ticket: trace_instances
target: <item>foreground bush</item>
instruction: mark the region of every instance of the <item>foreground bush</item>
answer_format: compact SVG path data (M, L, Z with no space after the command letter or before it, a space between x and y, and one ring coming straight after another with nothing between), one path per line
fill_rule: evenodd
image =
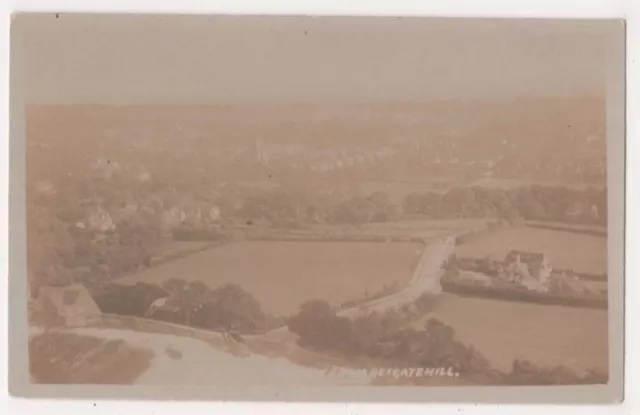
M455 340L453 329L437 319L429 319L421 331L404 327L407 315L394 310L382 314L374 312L352 320L336 315L327 302L318 299L304 304L299 312L289 320L289 329L299 336L299 343L303 346L322 351L340 352L352 357L369 357L380 361L403 366L442 367L449 366L461 372L470 373L488 369L488 362L477 351L460 343ZM418 302L423 309L430 310L433 306L433 299L426 296L420 298Z
M104 313L135 316L143 316L154 301L160 298L166 297L170 294L158 285L139 282L134 285L126 285L115 283L110 283L99 285L90 285L87 287L89 292L100 309Z
M227 284L213 290L200 281L188 281L177 279L170 279L161 286L140 282L130 286L114 283L89 287L89 291L100 309L104 313L135 316L213 330L224 330L233 329L244 332L261 332L284 324L283 319L276 318L263 312L259 303L252 295L237 284ZM151 307L155 300L167 298L160 307Z
M511 372L503 373L492 368L487 359L472 346L468 346L456 340L454 329L436 318L428 319L421 330L406 328L406 315L393 310L383 313L373 312L353 320L343 317L337 316L326 301L314 300L304 304L299 312L289 320L289 329L298 335L301 346L324 352L336 352L355 359L367 358L381 366L404 368L416 367L429 368L449 368L465 377L466 384L499 385L537 385L590 384L607 383L607 374L593 370L586 375L580 376L570 369L562 366L551 368L539 367L527 361L515 360ZM428 310L432 309L434 299L429 296L423 296L416 301ZM411 381L418 384L426 380L417 378Z
M203 301L191 309L191 314L189 324L213 330L225 330L231 328L244 332L261 332L269 329L271 325L278 324L278 320L263 312L259 303L252 295L237 284L226 284L208 293Z
M300 344L323 350L336 350L346 352L352 348L351 339L352 332L351 321L343 317L338 317L332 309L328 302L321 300L312 300L302 305L299 313L289 319L288 324L289 329L300 336Z

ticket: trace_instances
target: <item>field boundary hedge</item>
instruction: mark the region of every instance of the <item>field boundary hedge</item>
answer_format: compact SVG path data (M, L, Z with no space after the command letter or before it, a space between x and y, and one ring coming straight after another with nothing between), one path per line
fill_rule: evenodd
M582 229L570 226L570 225L565 226L559 225L543 224L537 223L533 224L527 223L526 225L527 227L558 231L579 234L601 237L607 237L608 235L607 230L587 229Z
M442 278L441 283L443 291L462 296L470 296L510 301L525 302L547 305L555 305L590 308L608 309L608 300L606 296L601 297L589 296L572 296L543 293L526 289L510 288L500 288L478 284L472 284L459 281L454 281L449 278Z
M347 236L343 237L331 236L304 236L282 235L266 235L262 236L253 236L246 239L248 241L262 241L266 242L271 241L275 242L280 241L284 242L288 241L297 242L379 242L377 243L395 242L425 243L426 238L415 237L371 236Z
M200 247L176 252L160 256L153 257L151 260L151 265L147 268L152 268L158 266L193 255L212 249L229 244L232 241L211 241ZM125 275L129 277L129 274Z

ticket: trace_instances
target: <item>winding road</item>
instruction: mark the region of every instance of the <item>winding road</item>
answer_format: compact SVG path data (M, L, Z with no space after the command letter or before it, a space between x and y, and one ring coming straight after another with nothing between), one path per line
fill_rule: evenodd
M444 264L455 249L455 242L457 235L453 235L447 237L441 238L427 245L408 285L401 291L390 295L364 304L359 306L344 310L338 313L340 316L351 317L367 312L376 311L384 311L391 308L398 307L411 302L418 298L422 293L431 293L436 294L442 291L440 284L440 278L443 272L442 268Z
M181 335L156 333L122 329L78 328L63 331L105 339L120 339L133 346L145 348L155 353L149 367L136 379L135 384L190 385L215 384L219 382L226 384L254 382L261 384L281 383L288 384L334 384L339 383L365 385L371 380L360 371L343 368L339 378L327 375L327 369L336 363L328 362L323 356L301 349L297 344L297 336L285 326L260 335L243 336L246 343L236 341L220 333L204 331L202 335L215 340L216 346L193 337L199 330L194 329L194 335L186 337ZM457 234L435 240L426 246L408 285L401 291L362 305L340 311L338 315L351 318L372 311L383 311L410 303L426 292L437 294L441 292L440 281L443 264L454 251ZM179 352L180 358L172 357L166 353L167 348ZM272 351L265 354L265 347Z
M338 316L353 318L374 311L383 312L392 308L396 308L412 302L424 293L439 294L442 290L439 282L443 272L442 267L449 257L454 252L456 238L462 233L458 233L439 238L426 246L417 265L409 284L401 291L357 306L339 311ZM286 325L261 335L247 336L247 339L262 337L273 343L280 344L284 353L293 351L297 346L297 335L289 331Z

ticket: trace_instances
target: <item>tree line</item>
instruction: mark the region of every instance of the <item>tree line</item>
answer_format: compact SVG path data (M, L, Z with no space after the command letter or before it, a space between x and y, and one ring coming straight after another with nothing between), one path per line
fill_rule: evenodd
M312 300L302 304L298 312L288 318L278 318L264 312L259 303L251 294L236 284L225 284L213 290L200 281L189 281L173 278L159 285L143 283L128 286L112 283L89 286L89 290L102 312L142 317L216 331L232 330L241 333L261 333L285 325L298 336L298 343L303 347L326 353L337 353L353 361L366 360L387 367L449 367L462 375L465 382L502 385L523 384L533 385L606 383L607 374L594 369L582 377L567 367L542 367L525 360L514 359L511 371L503 372L493 369L487 359L473 347L457 341L454 328L429 315L438 307L438 297L424 293L412 303L382 312L369 312L353 319L342 317L325 300ZM155 300L170 297L165 306L149 313ZM422 326L413 323L423 320Z
M113 283L87 285L90 293L102 312L114 314L141 317L194 327L217 331L233 330L243 333L259 333L284 324L284 320L264 312L259 303L252 294L236 284L225 284L213 289L200 281L188 281L176 278L172 278L158 285L140 282L130 286ZM153 307L155 300L167 298L163 306Z
M540 292L531 290L520 284L504 278L493 278L488 282L460 278L459 269L453 268L447 270L441 279L441 284L444 291L464 296L483 297L509 301L527 302L543 304L608 309L608 303L607 292L601 293L578 292L567 283L564 278L552 278L547 292Z
M605 225L607 216L607 189L576 190L563 187L546 187L533 185L509 189L499 189L479 187L461 187L453 188L444 193L430 192L409 194L403 201L403 213L425 215L436 218L481 218L490 217L508 220L524 219L528 220Z
M279 188L255 192L240 198L241 203L233 203L224 196L218 201L210 201L220 206L225 215L218 226L192 220L172 229L172 238L179 240L224 240L230 237L225 227L241 224L249 225L263 223L273 228L287 229L314 224L351 225L399 220L404 215L419 215L436 219L473 218L496 218L509 221L521 219L543 222L557 222L604 225L607 217L606 189L577 191L563 187L526 186L512 189L495 189L479 187L457 187L442 193L438 192L411 193L405 197L400 206L391 202L388 194L378 191L365 195L354 193L337 195ZM153 200L147 203L143 200L135 214L123 217L114 217L115 228L107 232L78 228L74 224L85 219L85 205L69 205L70 200L56 200L54 206L47 206L46 201L39 201L37 206L29 206L29 239L34 242L28 245L31 280L37 285L64 285L74 281L81 282L87 279L112 279L149 266L156 249L164 241L163 204ZM109 188L100 190L108 196Z
M503 372L492 368L488 360L472 346L459 342L452 327L428 315L437 307L437 298L424 293L414 303L403 307L399 310L391 309L383 313L371 312L354 319L338 316L326 301L312 300L302 305L298 313L288 320L288 328L298 335L300 346L323 352L333 352L355 360L362 359L387 367L449 367L460 374L466 382L481 384L509 385L598 384L607 382L607 374L595 369L584 375L579 375L569 368L563 366L551 367L540 367L526 360L515 359L510 372ZM422 327L410 324L417 319L426 319Z
M281 189L266 191L261 194L245 198L240 214L250 218L261 219L275 225L286 224L326 223L331 224L354 224L393 221L401 218L402 214L414 215L418 214L438 219L473 218L495 218L509 220L521 219L545 222L557 222L602 225L606 224L607 212L607 189L576 190L563 187L547 187L535 185L507 189L488 188L477 186L452 188L444 192L429 191L420 193L416 192L407 195L399 206L391 202L388 194L378 191L365 195L354 195L334 200Z
M286 227L307 224L355 224L373 222L383 222L397 219L399 212L397 206L391 203L387 194L379 191L364 195L356 194L338 198L327 195L309 194L303 191L291 191L283 189L274 189L243 198L242 207L236 214L241 217L245 217L253 222L262 220L272 225Z

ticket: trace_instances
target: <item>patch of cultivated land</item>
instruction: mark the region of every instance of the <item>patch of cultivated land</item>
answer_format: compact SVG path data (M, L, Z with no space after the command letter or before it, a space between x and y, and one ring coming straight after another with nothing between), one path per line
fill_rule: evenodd
M515 227L494 230L482 233L470 238L456 248L456 256L461 257L483 258L488 257L502 261L509 250L517 250L537 252L547 254L554 268L569 269L579 273L607 274L607 239L603 237L552 230L527 227Z
M578 371L586 371L592 368L597 368L606 371L608 367L608 319L606 310L543 305L457 296L444 293L437 309L420 322L416 323L416 327L422 327L428 317L434 317L453 327L457 338L462 342L474 347L489 359L492 366L500 370L509 371L514 359L527 359L536 364L552 366L563 365Z
M336 305L348 300L362 299L367 293L372 294L396 282L400 288L408 283L424 248L421 244L410 243L346 242L247 241L229 244L194 254L121 279L120 283L131 284L140 281L151 283L158 283L171 278L179 278L187 280L199 280L214 288L226 283L239 284L255 296L265 311L277 315L289 315L297 311L301 303L311 299L324 299Z

